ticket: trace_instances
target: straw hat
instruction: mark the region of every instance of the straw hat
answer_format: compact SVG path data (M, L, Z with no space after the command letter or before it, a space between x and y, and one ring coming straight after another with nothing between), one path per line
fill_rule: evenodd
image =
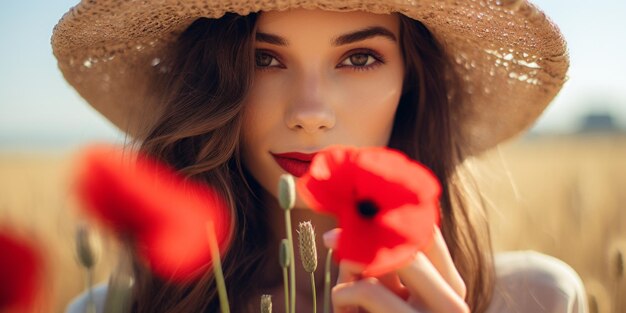
M229 12L246 15L252 12L297 8L318 8L335 11L348 11L361 10L374 13L400 12L425 24L453 58L454 71L462 81L462 93L465 100L452 119L460 128L464 142L473 154L483 151L529 127L554 97L563 85L569 63L564 39L556 26L534 5L523 0L299 0L233 0L215 1L201 0L177 1L173 0L121 1L110 0L90 1L85 0L66 13L55 28L52 37L53 52L66 79L92 106L121 129L132 135L138 135L140 125L154 118L148 115L155 102L147 91L147 81L165 71L160 65L163 57L175 43L177 37L198 17L218 18Z

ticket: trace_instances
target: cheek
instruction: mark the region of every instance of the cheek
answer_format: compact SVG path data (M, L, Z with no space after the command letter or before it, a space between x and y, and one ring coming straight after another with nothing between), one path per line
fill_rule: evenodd
M272 139L276 137L279 126L282 120L282 111L277 104L281 101L279 98L281 94L278 90L279 86L270 81L264 81L253 85L244 102L243 109L241 132L242 137L240 141L241 145L242 161L244 165L254 178L268 191L273 194L277 182L274 181L278 170L273 164L273 160L270 155L269 152L275 143Z
M256 79L244 102L244 110L242 124L242 134L245 142L253 143L257 145L263 142L263 138L269 138L269 136L281 120L281 114L282 110L278 104L283 102L280 98L284 92L281 92L281 83L275 80L261 79Z
M348 106L346 106L347 110L343 112L345 125L350 128L349 131L360 146L371 145L380 146L387 145L393 126L394 119L402 91L402 76L387 76L384 78L379 77L359 83L354 83L347 89L351 92L346 93Z

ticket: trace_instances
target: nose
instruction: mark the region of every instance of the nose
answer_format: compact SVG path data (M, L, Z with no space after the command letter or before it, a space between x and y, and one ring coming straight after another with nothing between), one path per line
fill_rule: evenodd
M319 76L314 78L306 79L299 82L295 81L292 85L292 92L291 102L285 116L285 122L288 128L295 131L301 131L311 134L332 129L335 125L336 121L335 113L332 107L332 93L330 89L323 87L326 85Z
M296 131L300 130L306 133L314 133L331 129L335 126L335 118L333 113L328 109L315 106L317 107L304 107L293 110L288 116L286 123L289 128Z

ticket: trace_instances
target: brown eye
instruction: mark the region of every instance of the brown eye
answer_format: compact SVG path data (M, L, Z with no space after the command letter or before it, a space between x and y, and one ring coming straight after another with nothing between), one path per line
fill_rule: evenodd
M272 66L272 60L275 58L270 55L266 53L264 53L258 52L260 53L256 53L256 66L261 67L269 67L271 64Z
M362 70L371 69L379 65L384 63L384 59L378 54L372 51L358 51L351 54L344 59L339 66L351 68L355 70Z
M354 54L349 57L351 63L355 66L363 66L367 65L370 56L366 54Z

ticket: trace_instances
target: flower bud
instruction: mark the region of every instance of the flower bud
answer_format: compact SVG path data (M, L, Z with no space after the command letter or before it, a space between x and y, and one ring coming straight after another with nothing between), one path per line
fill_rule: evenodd
M282 239L279 250L279 261L282 268L285 268L289 266L291 262L290 258L289 247L289 241L286 239Z
M296 199L295 182L293 176L289 174L282 174L280 178L278 186L278 196L279 204L282 208L286 210L290 210L294 207Z
M95 266L99 259L101 250L100 243L96 234L85 224L80 224L77 228L75 235L77 257L80 264L85 268L89 269Z

